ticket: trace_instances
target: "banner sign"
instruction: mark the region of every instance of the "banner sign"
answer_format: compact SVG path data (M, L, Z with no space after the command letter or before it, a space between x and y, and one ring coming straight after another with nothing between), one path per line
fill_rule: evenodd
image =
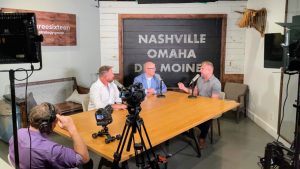
M180 15L179 18L169 18L165 16L161 18L142 18L126 17L122 19L122 46L123 46L121 54L123 71L124 83L127 86L133 83L133 78L143 72L143 64L148 61L153 61L156 65L156 72L160 74L167 86L172 87L177 87L177 82L182 82L186 84L200 71L200 63L205 60L211 61L214 65L214 73L216 77L220 78L223 71L221 69L221 65L223 61L225 36L224 33L224 18L227 16L219 15L195 15L192 19L190 15Z

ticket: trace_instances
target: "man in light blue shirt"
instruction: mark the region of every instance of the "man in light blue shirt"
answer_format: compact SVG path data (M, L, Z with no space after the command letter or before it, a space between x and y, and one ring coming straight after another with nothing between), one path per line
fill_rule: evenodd
M145 93L148 95L155 94L164 93L168 90L167 89L166 85L162 82L161 90L160 87L161 79L160 75L155 73L156 69L155 64L152 62L146 62L144 65L144 73L134 78L134 84L140 82L138 83L142 83L144 90L145 88Z

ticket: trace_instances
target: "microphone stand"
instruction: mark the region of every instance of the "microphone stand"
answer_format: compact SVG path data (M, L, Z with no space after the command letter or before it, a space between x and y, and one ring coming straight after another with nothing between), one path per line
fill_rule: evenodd
M192 93L187 97L190 99L194 99L198 97L194 95L194 89L196 85L195 84L197 83L192 83Z
M163 82L164 81L160 80L160 90L158 96L157 94L157 98L165 98L167 96L163 95L162 90L162 86Z

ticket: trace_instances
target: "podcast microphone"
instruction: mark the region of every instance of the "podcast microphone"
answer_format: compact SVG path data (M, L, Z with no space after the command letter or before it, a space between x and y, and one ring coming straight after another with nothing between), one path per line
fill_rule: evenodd
M112 81L115 83L113 84L116 84L118 88L123 89L125 89L125 87L120 83L116 80Z
M193 84L200 76L200 74L197 74L191 81L189 84L190 87L192 83Z
M156 79L157 78L160 82L160 90L158 94L157 95L158 98L163 98L166 96L162 94L162 89L163 81L160 76L159 74L156 74L154 75Z

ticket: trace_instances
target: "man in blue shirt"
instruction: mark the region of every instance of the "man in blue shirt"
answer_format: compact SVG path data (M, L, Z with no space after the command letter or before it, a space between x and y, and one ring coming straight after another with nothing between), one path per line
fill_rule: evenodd
M134 83L142 83L144 90L145 88L145 93L148 95L154 94L158 94L161 92L164 93L168 90L167 89L166 85L162 82L162 88L160 92L160 86L161 80L161 79L160 75L155 73L156 69L155 64L152 62L146 62L144 65L144 73L134 78Z
M66 168L73 168L81 165L85 168L92 168L92 162L90 159L87 147L82 139L79 134L75 126L71 117L66 116L62 116L58 114L58 110L52 104L46 103L42 103L31 110L29 117L30 127L28 128L22 128L18 130L18 137L19 159L20 159L19 164L20 168L59 168L57 169ZM57 123L60 127L68 132L70 136L73 141L73 149L66 147L52 141L48 137L48 135L56 125ZM13 164L15 163L14 154L14 142L12 137L9 142L9 157Z

